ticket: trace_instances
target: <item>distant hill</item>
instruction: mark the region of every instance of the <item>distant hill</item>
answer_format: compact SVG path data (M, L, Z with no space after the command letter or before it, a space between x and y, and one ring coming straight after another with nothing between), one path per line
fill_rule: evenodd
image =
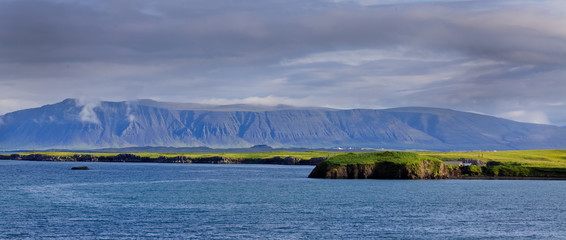
M267 145L279 148L305 147L310 148L361 147L395 149L464 150L558 149L566 147L566 129L556 126L522 123L490 116L444 109L415 107L379 110L361 109L342 110L323 108L301 108L289 106L225 105L213 105L158 102L150 100L143 100L123 102L101 102L97 104L79 105L75 99L68 99L59 103L13 112L0 116L0 149L45 149L52 148L85 149L147 146L233 148L246 148L255 145Z

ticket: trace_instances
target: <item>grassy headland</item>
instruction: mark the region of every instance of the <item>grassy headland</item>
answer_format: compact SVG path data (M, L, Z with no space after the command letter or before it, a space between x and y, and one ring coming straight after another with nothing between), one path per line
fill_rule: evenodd
M563 168L566 168L566 150L525 150L521 151L479 151L457 152L420 152L419 155L434 157L444 161L456 160L464 158L469 159L478 159L486 162L495 161L507 164L517 165L518 164L525 167Z
M464 159L476 159L486 163L486 166L470 166L462 168L464 174L473 177L524 177L557 178L566 178L566 150L526 150L524 151L494 151L486 152L482 151L468 152L427 152L419 153L420 155L432 157L445 161L458 161Z
M313 178L360 178L364 179L368 178L385 179L437 179L452 178L460 174L457 166L444 164L441 160L431 157L409 152L376 152L372 153L350 153L331 157L325 161L319 164L313 170L309 176Z
M418 153L398 152L368 153L352 153L332 157L317 165L310 177L329 178L410 178L414 179L431 178L481 178L504 177L529 178L566 178L566 150L529 150L524 151L478 152L422 152ZM475 163L468 166L457 166L466 161ZM387 173L384 169L398 173L393 175Z

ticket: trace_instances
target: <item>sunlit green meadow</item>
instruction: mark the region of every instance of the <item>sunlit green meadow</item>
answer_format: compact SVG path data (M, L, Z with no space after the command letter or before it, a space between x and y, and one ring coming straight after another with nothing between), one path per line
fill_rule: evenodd
M195 159L199 158L220 157L224 157L234 159L267 159L277 157L293 157L298 159L307 160L313 158L325 158L337 155L338 153L333 152L315 151L296 152L284 151L277 151L275 152L247 153L159 153L137 152L128 153L137 155L141 157L155 158L162 157L173 157L182 156ZM68 152L26 152L19 155L26 155L37 154L55 156L59 156L90 155L97 157L106 156L115 156L124 153L90 153Z
M419 155L434 157L444 161L455 160L462 158L475 159L481 160L485 162L494 161L511 164L518 164L525 167L558 168L566 168L566 150L524 150L522 151L480 151L458 152L420 152Z

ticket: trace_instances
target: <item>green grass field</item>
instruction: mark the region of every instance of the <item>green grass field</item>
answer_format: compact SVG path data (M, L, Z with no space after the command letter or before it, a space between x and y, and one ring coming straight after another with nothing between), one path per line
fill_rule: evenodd
M160 156L168 157L183 156L193 158L202 158L219 156L236 159L264 159L276 157L292 157L305 160L313 158L332 157L329 162L336 165L359 164L370 164L388 158L395 158L399 161L412 161L414 153L396 152L395 156L391 155L387 156L380 153L348 153L315 151L297 152L279 151L277 152L247 153L148 153L144 152L136 153L130 153L143 157L156 158ZM482 151L464 152L417 152L419 156L435 158L444 161L451 161L463 158L472 159L478 159L485 162L492 161L497 161L506 164L512 164L527 167L554 168L566 168L566 150L527 150L523 151L508 151L486 152ZM26 152L19 155L39 154L57 156L87 155L100 156L114 156L120 153L88 153L66 152Z
M471 152L420 152L416 153L402 152L392 152L388 154L378 153L352 153L340 154L335 157L329 158L328 163L335 165L362 164L370 164L382 161L387 161L394 160L400 162L416 161L415 154L424 157L428 157L438 159L444 161L455 161L462 158L469 159L477 159L485 162L496 161L505 164L527 167L554 168L566 168L566 150L525 150L523 151L508 151L486 152L475 151Z
M380 162L390 162L401 165L410 166L414 165L422 160L443 161L457 161L461 159L477 159L487 163L487 166L465 166L460 168L463 176L474 177L532 177L555 178L566 178L566 150L529 150L527 151L476 152L421 152L417 153L401 152L368 153L346 154L333 157L323 163L327 167L332 167L361 164L374 164Z
M422 160L441 161L456 161L460 159L477 159L486 162L489 166L462 168L464 173L472 176L505 176L528 177L566 177L566 150L528 150L524 151L514 151L482 152L478 151L468 152L420 152L416 153L406 152L381 152L359 153L347 153L316 151L296 152L279 151L275 152L251 153L148 153L144 152L132 154L153 159L160 157L170 157L183 156L194 159L216 157L223 157L233 159L268 159L276 157L284 158L289 157L304 160L315 158L330 158L322 163L328 167L358 164L374 164L380 162L390 162L403 165L414 165ZM31 152L19 154L23 155L36 154L55 156L92 155L100 157L117 155L120 153L87 153L65 152ZM498 164L490 166L490 162Z
M307 160L313 158L329 157L337 155L333 152L314 151L298 152L277 151L279 152L246 153L152 153L142 152L138 153L134 152L129 154L134 154L142 157L157 158L161 156L166 157L170 157L183 156L192 158L223 157L235 159L266 159L276 157L293 157L298 159ZM66 152L27 152L25 153L20 153L20 155L40 154L44 155L59 156L87 155L100 156L115 156L120 153L88 153Z
M303 160L308 160L312 158L330 158L321 164L330 167L360 164L374 164L380 162L390 162L396 164L408 166L416 165L423 160L438 161L456 161L460 159L476 159L486 162L489 166L470 166L461 168L464 175L475 176L499 176L522 177L549 177L566 178L566 150L528 150L524 151L514 151L482 152L478 151L468 152L386 152L346 153L317 151L295 152L280 151L276 152L250 153L149 153L145 152L131 153L139 156L154 159L161 157L173 157L182 156L194 159L216 157L223 157L233 159L268 159L278 157L283 158L290 157ZM115 156L120 153L88 153L66 152L27 152L19 155L36 154L61 157L79 155L91 155L96 157Z
M486 152L481 151L467 152L420 152L419 155L434 157L444 161L452 160L456 160L461 158L478 159L486 162L491 161L495 161L507 164L512 164L527 167L552 168L566 168L566 150L526 150L522 151L508 151Z
M373 152L371 153L353 153L341 154L330 158L326 161L328 165L332 166L342 166L354 164L374 164L380 162L392 162L405 165L420 161L424 159L438 160L431 157L409 152Z

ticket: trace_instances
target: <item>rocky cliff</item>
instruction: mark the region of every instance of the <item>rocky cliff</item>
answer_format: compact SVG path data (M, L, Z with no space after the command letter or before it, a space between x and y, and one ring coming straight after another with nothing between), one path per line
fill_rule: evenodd
M82 103L72 98L59 103L10 113L0 116L0 150L65 148L70 149L89 149L109 147L155 146L193 147L204 146L217 148L244 147L265 144L276 147L305 147L309 148L360 147L395 149L462 150L558 149L566 148L566 129L553 126L521 123L489 116L443 109L427 108L401 108L381 110L363 109L342 110L322 108L298 108L287 106L268 107L264 106L237 105L219 106L196 104L165 103L146 100L119 102Z
M448 165L438 159L419 155L415 153L403 152L384 152L380 153L369 153L345 154L332 157L325 161L320 163L314 168L309 177L314 178L353 179L439 179L456 178L461 177L462 173L458 166Z
M461 172L459 168L455 167L450 167L439 161L422 160L417 164L412 165L398 164L390 162L383 162L372 164L352 164L341 166L331 166L324 164L318 164L308 177L310 178L320 178L343 179L444 179L457 178L461 177Z

